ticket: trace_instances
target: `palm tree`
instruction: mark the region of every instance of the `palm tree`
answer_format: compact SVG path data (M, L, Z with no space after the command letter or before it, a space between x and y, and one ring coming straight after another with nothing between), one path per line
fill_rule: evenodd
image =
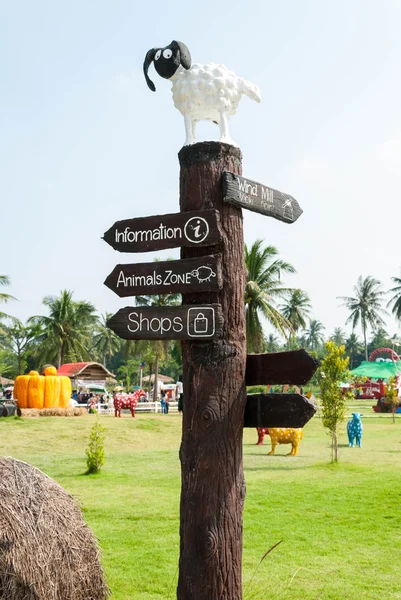
M354 357L362 351L362 345L358 339L355 333L351 333L347 339L345 345L346 351L350 358L350 368L352 371L353 365Z
M344 345L346 341L346 338L345 333L340 327L336 327L333 333L330 337L331 342L332 341L338 346Z
M296 333L301 329L306 329L306 320L308 317L310 312L311 306L310 300L307 294L303 291L299 289L295 289L290 291L285 303L280 307L283 315L290 324L294 332Z
M176 293L177 294L164 294L145 296L136 296L136 305L141 306L174 306L179 304L181 295ZM158 377L159 363L160 359L163 355L167 356L169 344L169 340L165 340L161 341L152 341L151 344L154 349L155 356L154 375L155 373L154 383L153 400L156 401L158 393Z
M311 319L309 323L309 327L306 331L306 342L307 348L317 351L323 343L324 339L323 332L325 328L323 324L319 321L315 319Z
M271 333L270 333L266 339L265 348L266 352L273 353L279 351L280 347L280 342L278 338Z
M110 329L106 325L108 319L112 317L112 313L104 313L98 323L92 342L93 349L102 357L103 364L106 366L107 358L111 358L120 348L120 338Z
M66 359L71 360L84 360L90 358L88 348L93 327L97 324L97 318L95 314L95 307L88 301L72 301L73 291L63 290L58 297L46 296L42 302L49 310L49 316L35 316L30 318L29 322L40 325L44 331L41 347L41 360L57 363L58 368Z
M397 277L391 277L392 281L397 285L388 291L390 292L394 292L393 296L388 303L386 307L393 305L392 310L393 314L397 320L401 321L401 278Z
M246 322L247 348L248 352L263 352L264 338L261 317L266 318L276 331L284 335L292 329L288 321L275 306L277 299L282 297L290 289L282 287L281 278L283 274L296 272L292 265L278 258L278 250L273 246L268 246L262 249L263 240L258 240L249 248L245 244L245 262L247 270L247 282L245 288Z
M11 300L15 300L16 299L12 296L8 294L4 293L0 293L0 303L6 303ZM10 280L8 276L0 275L0 286L7 286L10 284ZM0 319L11 318L6 313L0 312Z
M360 276L354 289L355 293L355 297L338 297L345 302L341 306L346 306L351 313L345 324L352 323L353 331L360 321L363 334L366 360L368 360L367 335L367 328L369 324L373 330L379 326L384 326L385 322L381 316L389 314L381 307L386 293L382 289L382 283L369 275L364 279Z

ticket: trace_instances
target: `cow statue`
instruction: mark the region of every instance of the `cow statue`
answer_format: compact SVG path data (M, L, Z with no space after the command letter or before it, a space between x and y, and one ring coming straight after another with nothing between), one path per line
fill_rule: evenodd
M363 426L361 420L362 414L357 412L352 414L352 418L347 424L347 431L349 442L349 447L354 447L354 438L356 441L356 445L361 448L362 447L361 443L363 430Z
M262 445L265 432L271 437L271 450L267 455L274 455L277 444L287 444L291 443L292 448L288 456L296 456L298 452L298 447L303 435L303 428L257 428L259 439L257 445Z
M146 396L146 393L141 389L139 389L134 392L129 394L114 394L113 398L114 404L115 413L115 417L121 417L121 409L129 409L133 418L135 418L135 409L140 398Z

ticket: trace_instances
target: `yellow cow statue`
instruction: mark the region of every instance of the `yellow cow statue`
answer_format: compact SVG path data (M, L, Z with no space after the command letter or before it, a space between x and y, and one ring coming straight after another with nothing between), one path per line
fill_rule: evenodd
M292 448L288 456L296 456L298 452L298 447L301 440L303 436L303 428L268 428L266 432L270 436L271 440L271 450L267 455L274 455L277 444L291 444Z

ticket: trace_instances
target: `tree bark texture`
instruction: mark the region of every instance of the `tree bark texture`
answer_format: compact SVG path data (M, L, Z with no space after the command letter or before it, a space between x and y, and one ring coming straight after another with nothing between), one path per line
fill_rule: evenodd
M185 147L179 152L180 167L180 211L214 208L219 211L223 235L222 241L218 246L181 249L181 258L188 258L220 253L222 259L223 289L217 292L183 294L183 303L196 305L217 303L221 305L224 319L223 334L213 342L182 341L184 398L183 403L183 427L180 454L182 477L180 516L180 554L177 596L179 600L240 600L242 595L242 518L245 490L242 460L242 444L244 409L246 400L245 385L246 347L244 295L245 281L244 246L241 208L223 202L221 181L223 170L241 175L241 151L233 146L217 142L204 142Z

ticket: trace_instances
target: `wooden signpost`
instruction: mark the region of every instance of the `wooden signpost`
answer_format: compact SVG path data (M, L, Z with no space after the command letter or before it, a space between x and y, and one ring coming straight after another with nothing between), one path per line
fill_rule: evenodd
M129 340L174 340L209 341L219 337L222 331L223 321L221 307L216 304L202 304L204 305L190 306L185 305L177 306L151 307L126 307L121 309L107 321L107 326L115 332L119 337Z
M296 221L303 212L298 203L293 197L289 195L251 180L242 177L230 172L224 172L222 177L223 187L223 196L225 201L258 213L269 216L287 223L292 223Z
M214 210L200 210L184 213L177 213L117 221L104 235L103 239L115 249L121 252L145 252L185 246L209 246L217 244L221 238L218 213Z
M119 310L106 324L121 338L131 340L182 340L184 403L182 437L180 452L182 480L180 515L180 554L177 596L178 600L242 600L242 515L245 493L242 459L242 433L244 427L302 427L314 414L316 406L300 394L246 394L246 385L292 383L305 384L314 373L318 363L304 351L247 356L244 294L246 278L241 206L292 224L302 212L295 198L241 177L242 156L239 149L226 143L206 142L184 146L180 152L180 213L118 221L104 235L104 240L119 252L143 252L181 247L181 261L117 265L104 283L120 297L142 295L183 293L183 306L126 307Z
M208 291L218 291L222 286L221 259L214 255L191 259L124 265L119 263L105 281L105 285L121 297L142 295L163 294Z

